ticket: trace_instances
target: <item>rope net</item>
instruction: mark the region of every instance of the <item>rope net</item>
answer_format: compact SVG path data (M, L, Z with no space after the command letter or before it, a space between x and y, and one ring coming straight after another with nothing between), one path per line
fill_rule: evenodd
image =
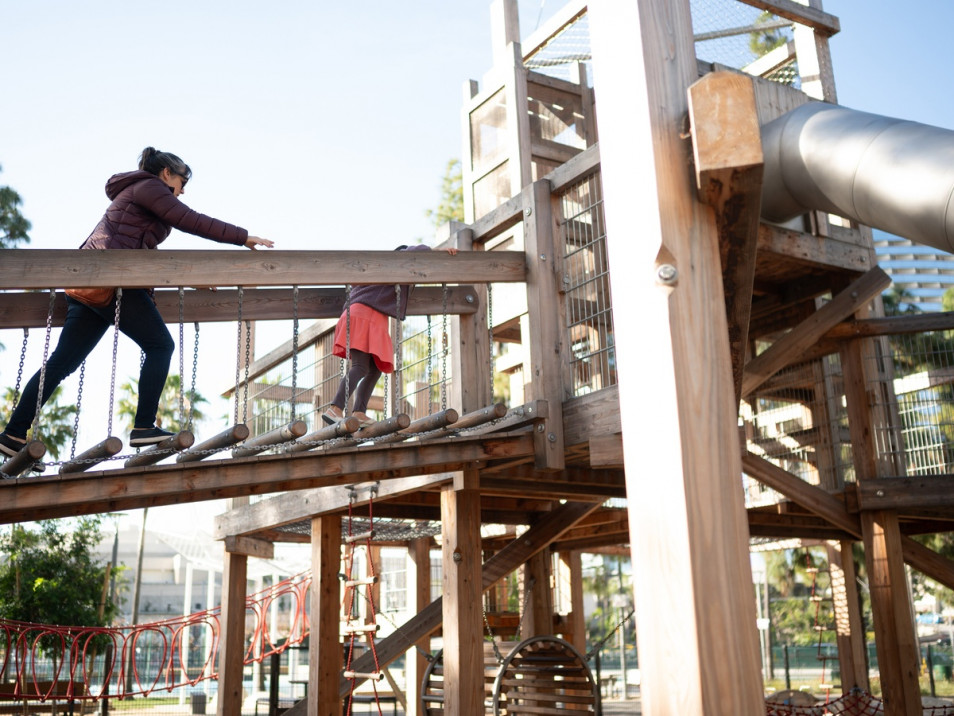
M809 705L797 705L793 703L785 703L786 699L793 700L802 692L780 692L766 699L766 716L873 716L877 714L884 714L884 705L882 700L866 692L857 690L823 704ZM923 706L923 716L954 716L954 704L943 706ZM772 702L772 698L778 698L779 703Z
M127 627L81 627L42 625L0 619L0 684L13 682L12 693L0 692L0 701L61 699L96 700L105 697L147 696L158 691L168 691L218 677L217 671L221 608L217 607L182 617ZM308 634L307 593L312 581L310 574L299 574L247 597L246 610L253 630L244 658L244 664L257 662L302 642ZM272 604L280 600L291 605L289 623L279 640L269 620Z

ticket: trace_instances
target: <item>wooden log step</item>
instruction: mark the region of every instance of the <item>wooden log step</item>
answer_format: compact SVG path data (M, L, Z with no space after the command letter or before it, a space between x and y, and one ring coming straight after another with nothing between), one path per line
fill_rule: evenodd
M414 421L398 432L387 436L378 441L383 443L398 442L407 439L416 435L442 429L454 424L458 418L458 414L456 410L450 408Z
M95 465L117 454L122 450L123 444L119 438L111 436L104 440L73 459L60 465L59 475L83 472Z
M307 432L307 424L299 419L285 425L255 437L245 440L243 444L232 449L232 457L237 458L255 456L259 455L264 449L300 438Z
M180 432L126 460L123 466L127 468L148 466L159 462L172 454L180 452L189 448L194 444L195 438L191 431L180 431Z
M355 445L362 441L372 439L379 438L399 431L409 426L411 422L410 417L406 414L402 413L380 421L379 421L360 429L354 433L352 437L343 439L336 442L332 447Z
M182 463L202 460L215 451L221 450L236 444L248 438L250 431L246 424L237 424L210 439L183 452L177 457L176 462Z
M46 454L46 447L41 441L33 440L26 443L17 455L6 460L0 467L0 472L4 478L15 478L34 467L39 460Z
M321 443L351 435L359 429L359 423L353 416L349 416L333 425L323 427L318 430L303 436L296 442L283 448L283 452L297 452L306 451L316 447Z

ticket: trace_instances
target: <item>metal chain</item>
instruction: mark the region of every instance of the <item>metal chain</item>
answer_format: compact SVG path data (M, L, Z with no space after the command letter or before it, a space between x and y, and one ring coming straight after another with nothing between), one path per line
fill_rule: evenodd
M589 661L597 652L601 650L604 643L610 638L617 633L622 626L634 615L636 609L632 609L629 614L620 620L612 631L611 631L598 641L585 655L585 660Z
M52 327L52 319L56 293L55 289L50 289L50 297L46 327L46 331L43 355L39 379L36 409L31 430L32 430L33 439L37 440L40 414L41 409L43 405L43 395L46 371Z
M293 422L296 418L298 356L299 330L299 288L296 284L293 288L293 331L292 354L292 374L291 397L291 419Z
M490 382L489 386L490 392L490 404L494 403L495 377L495 356L493 334L493 295L492 284L488 283L487 289L488 338L490 357Z
M236 356L234 408L234 414L233 423L238 424L239 409L240 373L241 366L242 334L243 287L239 285L237 295L238 306L237 329Z
M344 398L344 405L342 409L342 415L349 415L348 409L350 397L350 366L351 354L350 335L351 309L350 298L352 287L348 284L345 290L345 310L346 314L345 337L345 356L341 364L341 368L343 372L345 389Z
M83 393L86 361L84 360L81 365L80 369L78 391L75 416L74 419L72 441L71 439L70 459L72 460L75 456L75 452L79 427Z
M184 287L178 286L178 310L179 348L178 352L179 356L179 380L178 403L178 413L180 430L185 428L185 396L184 373Z
M427 409L428 415L430 415L432 402L431 395L432 389L434 385L432 371L433 346L432 335L432 326L431 315L426 315L427 327L426 331L427 335L427 342L426 377L425 382L427 393L426 399L427 401Z
M112 351L112 363L109 400L108 423L107 435L112 436L114 396L115 396L115 382L117 363L120 316L123 289L120 287L116 289L116 294L114 314L114 331Z
M401 284L395 284L396 303L395 316L395 341L393 347L395 352L394 361L394 370L395 384L393 392L393 397L395 408L395 415L401 411L398 408L400 402L404 396L402 385L403 362L402 358L403 352L403 323L401 319Z
M526 591L523 607L518 620L517 631L518 636L522 634L522 624L528 610L529 601L532 594L532 590L536 580L531 575ZM504 659L497 645L496 636L491 628L487 614L486 609L482 607L483 616L487 632L491 639L492 645L498 664L502 663Z
M191 430L193 425L196 399L197 372L197 368L199 345L199 338L200 324L197 320L194 324L194 342L193 353L192 372L190 388L190 395L188 419L188 423L186 429Z
M26 354L28 346L29 328L24 328L23 331L24 335L21 349L18 369L13 399L14 406L18 403L19 399Z
M249 376L251 357L251 351L250 347L251 339L251 321L245 320L245 342L243 396L243 419L242 424L247 424L248 420L249 398Z
M447 326L447 318L448 288L446 283L442 285L442 355L441 378L441 410L445 411L447 407L447 357L449 345Z

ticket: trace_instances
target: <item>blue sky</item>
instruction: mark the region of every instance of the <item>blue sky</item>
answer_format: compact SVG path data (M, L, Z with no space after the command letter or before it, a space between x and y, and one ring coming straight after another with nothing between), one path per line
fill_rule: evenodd
M425 210L436 205L446 162L460 155L462 85L468 79L480 80L491 65L490 0L411 0L407 2L323 3L301 0L267 4L245 0L169 0L160 4L110 0L21 2L0 0L0 49L4 64L3 108L0 114L0 185L12 185L23 197L23 211L33 224L33 248L76 248L105 210L104 183L115 172L133 169L140 150L148 144L180 154L195 172L183 200L192 207L273 239L280 249L381 249L431 236ZM904 3L886 0L829 0L824 8L841 19L842 32L830 40L840 103L848 107L953 128L954 118L945 50L954 18L954 3L939 0ZM234 365L234 357L218 358L210 347L218 335L209 328L200 360L200 390L211 396ZM523 37L562 6L560 0L521 0L519 4ZM0 384L14 382L20 334L1 332L7 350L0 354ZM214 248L197 238L174 235L163 248ZM108 341L103 342L96 366L108 381ZM126 366L139 360L127 340L120 348ZM94 418L106 396L95 395L87 402ZM218 334L226 347L234 345L234 327ZM34 339L27 369L39 364Z

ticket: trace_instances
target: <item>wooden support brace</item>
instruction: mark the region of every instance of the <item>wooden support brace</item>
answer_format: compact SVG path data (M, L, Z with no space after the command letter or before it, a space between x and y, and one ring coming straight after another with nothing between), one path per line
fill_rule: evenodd
M742 382L742 397L748 396L782 368L796 361L836 324L852 314L890 285L892 279L879 267L875 267L856 280L815 313L771 345L768 349L746 364Z
M736 72L721 71L708 74L688 88L688 102L698 196L700 201L714 207L718 230L733 376L737 399L739 398L747 343L756 261L756 249L760 220L763 161L761 138L752 79Z
M181 463L197 461L201 460L208 456L208 451L217 451L228 447L248 438L250 431L246 424L237 424L214 437L181 453L175 461Z
M291 441L304 436L307 431L307 424L299 419L290 423L258 436L248 439L241 445L232 450L232 456L236 458L242 457L257 456L265 449L272 446Z
M189 448L194 444L195 438L193 433L189 431L180 431L180 432L126 460L123 466L127 468L148 466L159 462L172 454Z
M14 478L33 467L46 453L46 446L40 441L28 441L17 455L6 460L0 467L0 473L7 478Z
M119 453L123 446L122 440L111 435L103 441L82 453L72 460L65 463L60 467L59 474L67 474L83 472L97 464Z
M857 539L862 539L862 527L858 515L851 514L839 500L824 490L809 484L783 469L760 457L747 453L742 456L742 465L745 473L782 494ZM900 541L904 561L927 576L949 588L954 589L954 562L908 537L901 534Z

